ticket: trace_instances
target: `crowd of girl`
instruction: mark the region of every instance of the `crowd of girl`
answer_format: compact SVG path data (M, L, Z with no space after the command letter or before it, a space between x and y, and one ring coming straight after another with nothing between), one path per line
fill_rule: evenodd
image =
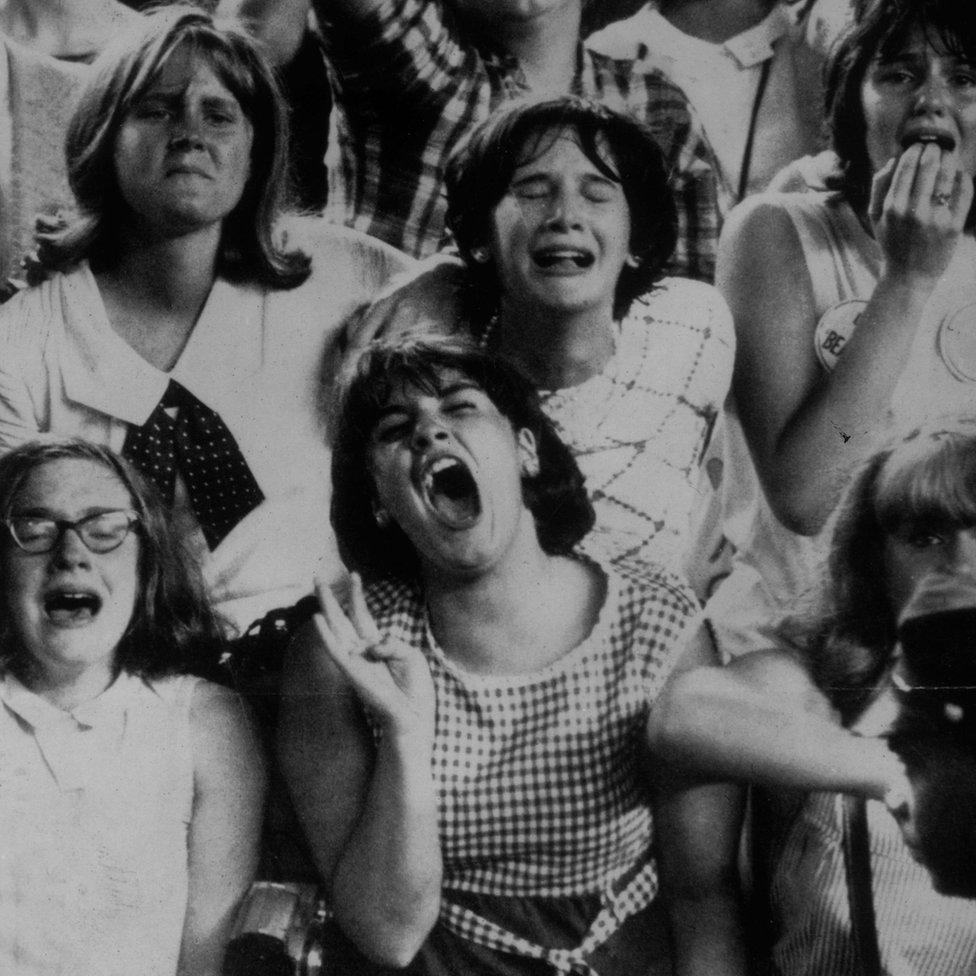
M949 586L956 608L976 608L976 306L972 209L976 159L976 33L952 0L866 2L833 54L825 81L833 152L796 163L786 192L758 194L733 211L722 236L716 287L664 274L682 230L664 154L639 122L570 94L512 102L478 126L451 156L444 179L453 255L420 264L379 240L286 210L287 117L272 70L244 28L183 6L144 16L97 59L70 120L65 153L76 213L40 224L27 287L0 308L0 971L30 975L217 974L236 912L258 872L268 782L284 785L330 910L329 973L652 974L851 974L872 971L851 889L849 824L857 817L870 874L875 973L950 976L976 967L976 911L937 836L951 805L920 799L926 764L899 709L921 666L904 660L900 629ZM273 648L280 718L271 750L231 676L250 624L291 606L288 632ZM735 553L707 602L686 581L705 562L703 526L718 523ZM746 787L751 784L751 876L771 925L757 938L740 882ZM961 730L969 699L951 695L936 705Z

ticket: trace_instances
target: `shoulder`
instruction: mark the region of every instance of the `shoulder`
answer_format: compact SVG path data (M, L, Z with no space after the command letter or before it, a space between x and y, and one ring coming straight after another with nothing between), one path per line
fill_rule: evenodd
M633 318L647 320L664 319L688 323L699 327L714 329L719 336L731 338L731 316L725 299L716 287L707 283L689 278L670 277L661 280L651 292L635 302L627 321Z
M74 93L92 71L88 66L64 61L39 53L6 37L0 37L8 61L10 77L14 95L36 98L57 93ZM66 108L51 104L48 108ZM29 86L26 92L21 86Z
M794 263L800 250L800 246L796 223L802 212L823 205L820 198L798 193L764 193L747 198L730 212L722 231L720 242L719 263L739 265L745 262L750 265L750 274L766 277L768 272ZM788 284L788 277L783 279L784 284Z
M312 260L312 273L307 284L334 285L348 282L351 275L353 282L373 284L376 289L385 284L391 276L415 268L416 260L383 241L355 230L334 224L318 216L290 215L282 219L279 229L286 246L298 248L308 253Z
M650 627L652 631L663 639L677 638L701 618L701 607L689 585L680 576L661 566L648 562L615 564L612 568L603 567L609 579L616 580L619 620L630 627Z
M0 344L8 349L15 348L25 351L32 347L37 348L44 344L51 332L55 317L60 314L62 294L65 281L78 272L73 272L68 276L56 273L42 283L18 292L0 307Z
M204 679L193 680L189 704L189 726L196 773L205 777L236 775L243 777L257 777L255 785L260 785L264 763L258 735L250 714L241 696L235 691Z

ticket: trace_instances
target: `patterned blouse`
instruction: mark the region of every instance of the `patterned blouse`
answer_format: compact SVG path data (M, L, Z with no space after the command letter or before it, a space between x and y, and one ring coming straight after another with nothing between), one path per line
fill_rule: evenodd
M608 571L606 599L591 635L561 659L538 672L507 676L474 675L457 668L434 642L420 592L395 581L372 586L366 596L380 630L423 650L436 687L437 713L432 770L439 797L440 840L444 867L441 922L456 935L487 947L545 960L559 972L589 973L585 956L606 941L626 918L646 907L657 893L656 869L650 853L652 834L651 812L640 767L644 730L652 704L673 669L698 618L697 602L684 584L660 570L636 579ZM452 902L451 891L501 896L545 897L600 892L603 906L580 945L570 950L540 946Z
M583 549L610 560L613 564L662 565L682 574L689 555L691 522L703 499L699 465L715 421L729 390L734 354L734 336L731 315L722 297L713 287L682 279L666 279L653 292L636 302L621 326L615 354L601 373L576 386L542 394L543 407L563 441L570 447L585 477L587 490L596 510L596 524Z

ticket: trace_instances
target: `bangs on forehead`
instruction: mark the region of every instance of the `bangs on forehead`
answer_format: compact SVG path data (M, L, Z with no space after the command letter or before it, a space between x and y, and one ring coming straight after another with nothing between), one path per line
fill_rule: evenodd
M893 59L903 52L910 42L912 33L917 29L938 54L956 57L968 61L976 61L976 28L971 10L964 10L967 4L958 3L958 17L943 4L940 10L933 11L905 9L901 16L895 18L879 44L875 60L884 61Z
M237 100L248 119L252 117L252 105L254 98L254 84L251 72L230 49L211 33L191 28L170 39L171 43L162 49L154 62L144 65L139 77L133 85L129 99L130 104L138 100L150 89L172 57L179 53L186 53L193 64L205 64Z
M895 449L881 470L877 480L874 503L877 519L885 531L893 532L908 524L925 523L936 525L967 527L976 525L976 430L969 435L948 432L921 434Z
M408 346L385 354L367 353L366 368L354 381L349 408L361 432L370 434L382 413L396 394L404 390L415 390L425 395L440 396L444 388L444 373L450 372L464 377L480 388L484 388L484 384L460 355L448 353L439 355L428 351L426 355L419 355Z
M581 121L577 123L557 124L537 124L526 132L516 148L515 169L531 164L540 158L561 139L568 139L578 146L586 157L602 175L618 183L622 182L610 144L602 128L596 124L587 124Z

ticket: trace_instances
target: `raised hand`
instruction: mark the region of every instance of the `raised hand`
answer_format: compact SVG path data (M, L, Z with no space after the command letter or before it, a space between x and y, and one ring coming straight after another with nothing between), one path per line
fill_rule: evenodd
M958 154L955 149L945 149L933 142L916 142L907 147L900 156L889 160L874 177L869 207L869 216L877 239L885 255L889 270L928 279L933 283L948 267L964 229L973 197L973 180L960 171Z
M435 691L427 663L421 651L403 642L380 634L366 605L361 579L358 574L352 574L350 615L346 614L329 588L320 582L316 586L321 612L314 616L316 628L328 654L353 686L363 703L371 712L386 734L402 736L419 733L433 738L435 713Z

